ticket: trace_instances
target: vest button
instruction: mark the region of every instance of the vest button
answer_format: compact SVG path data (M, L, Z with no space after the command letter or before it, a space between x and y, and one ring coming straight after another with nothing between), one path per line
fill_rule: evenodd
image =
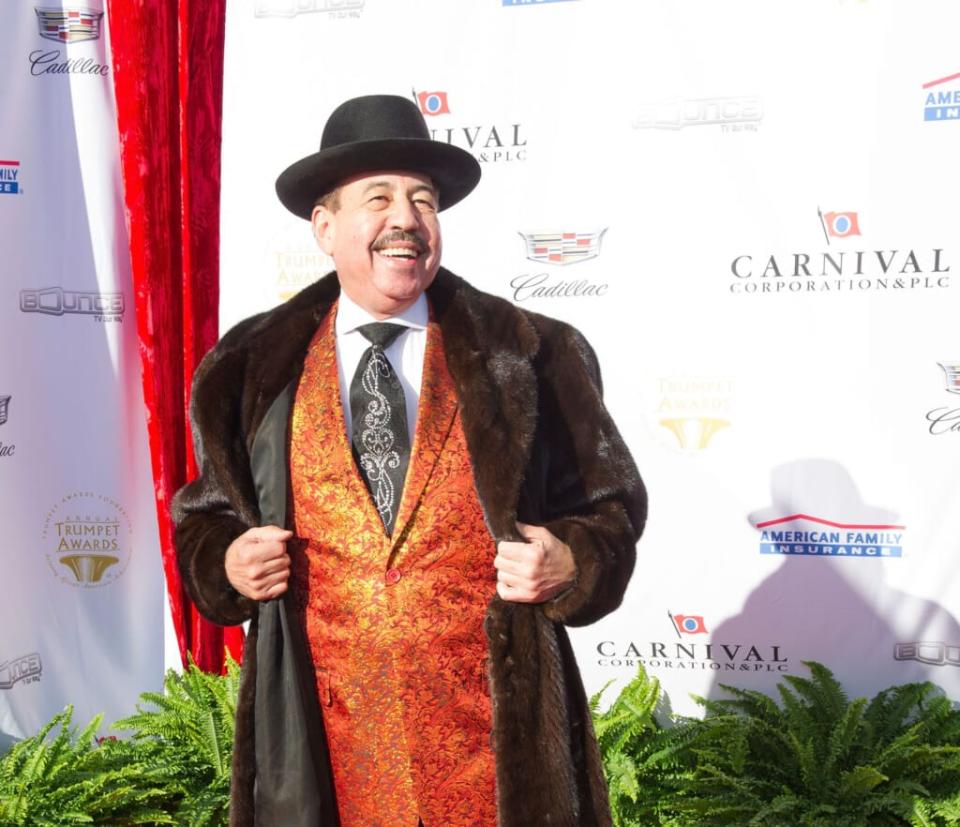
M401 573L399 569L395 568L392 568L387 571L385 575L385 579L387 583L393 585L399 582L401 578Z

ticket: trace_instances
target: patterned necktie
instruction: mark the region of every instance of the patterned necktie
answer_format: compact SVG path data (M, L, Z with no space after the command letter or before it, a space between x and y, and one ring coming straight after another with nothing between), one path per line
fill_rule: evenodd
M369 323L356 329L372 344L363 354L350 386L350 403L352 419L352 440L355 459L370 492L388 536L392 534L410 456L410 444L404 394L398 378L384 351L407 328L401 325L386 323Z

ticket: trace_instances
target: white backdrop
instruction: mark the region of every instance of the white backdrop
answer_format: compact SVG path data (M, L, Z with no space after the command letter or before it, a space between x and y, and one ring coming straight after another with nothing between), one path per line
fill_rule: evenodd
M273 181L286 164L316 150L328 112L350 96L382 92L421 97L436 137L474 151L485 171L477 192L443 216L446 266L484 289L579 326L599 352L610 407L650 488L650 519L625 604L615 614L573 636L589 692L633 674L639 661L661 680L675 711L695 712L687 693L714 694L720 681L770 690L784 674L806 674L802 660L825 662L852 693L872 693L890 684L929 678L960 699L960 580L954 567L960 524L960 382L947 376L960 357L956 323L960 248L956 148L960 139L960 8L953 2L873 0L618 2L611 0L420 0L245 0L228 9L223 168L222 327L281 301L331 268L303 222L286 213L274 196ZM564 233L579 235L590 255L565 260Z
M107 722L132 713L139 693L161 688L164 590L146 434L127 239L124 226L107 24L100 2L68 7L62 15L50 4L3 3L0 8L4 45L0 58L0 210L3 244L3 276L0 282L0 495L3 531L0 630L0 742L31 734L67 704L75 704L74 722L84 725L95 713L105 713Z

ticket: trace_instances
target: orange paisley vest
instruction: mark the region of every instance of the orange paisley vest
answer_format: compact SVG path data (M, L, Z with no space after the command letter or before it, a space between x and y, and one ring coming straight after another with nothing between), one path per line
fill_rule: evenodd
M483 627L485 611L496 590L495 544L485 524L476 491L453 382L447 370L439 326L429 323L418 415L409 468L392 539L387 537L370 495L356 467L346 433L338 381L334 327L335 310L326 316L311 343L292 413L290 461L296 543L291 544L293 601L309 643L328 743L342 827L416 827L419 817L427 827L493 827L496 823L494 760L490 744L492 712L486 676L488 649Z

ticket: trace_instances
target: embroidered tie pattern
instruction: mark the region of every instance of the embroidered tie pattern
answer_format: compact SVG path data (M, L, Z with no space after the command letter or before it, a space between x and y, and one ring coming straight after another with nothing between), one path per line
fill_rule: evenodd
M352 421L352 440L355 459L372 497L388 536L392 534L410 456L410 444L404 393L398 377L383 351L407 328L386 322L365 324L356 329L372 344L362 356L350 388L350 402Z

